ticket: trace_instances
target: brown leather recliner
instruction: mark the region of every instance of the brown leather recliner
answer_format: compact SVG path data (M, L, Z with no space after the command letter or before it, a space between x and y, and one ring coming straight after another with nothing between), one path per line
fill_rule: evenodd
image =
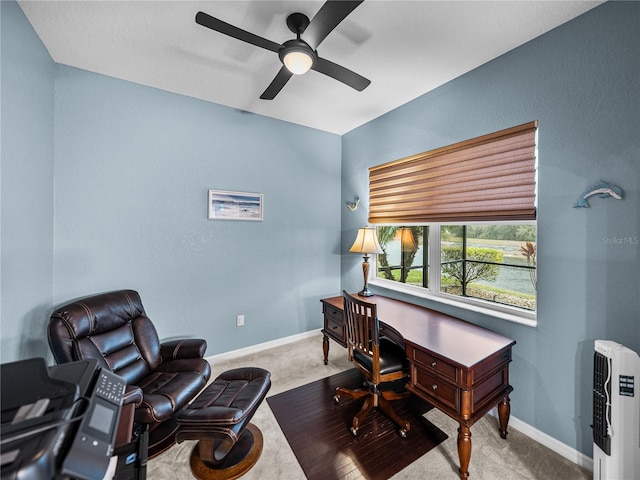
M211 372L210 364L203 358L206 348L206 341L202 339L191 339L177 340L161 343L155 328L145 313L139 294L132 290L120 290L80 299L55 310L51 316L48 327L49 344L57 364L92 358L97 359L100 367L105 368L124 378L127 383L123 405L123 417L126 409L135 410L131 431L149 430L149 456L154 457L175 443L176 415L198 395L209 379Z

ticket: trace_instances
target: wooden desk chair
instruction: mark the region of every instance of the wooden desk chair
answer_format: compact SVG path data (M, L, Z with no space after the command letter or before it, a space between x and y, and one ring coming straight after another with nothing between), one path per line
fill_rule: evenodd
M377 316L376 305L366 302L343 291L345 320L346 320L348 355L365 377L367 389L353 390L338 386L335 393L334 399L337 404L342 396L352 399L359 399L364 398L363 406L354 418L350 431L355 436L364 419L372 408L378 408L400 427L399 433L404 438L410 428L410 423L400 417L389 402L395 400L408 397L409 392L398 393L391 390L382 390L378 387L383 383L390 382L402 379L408 375L408 365L404 349L396 343L385 337L380 338L379 322Z

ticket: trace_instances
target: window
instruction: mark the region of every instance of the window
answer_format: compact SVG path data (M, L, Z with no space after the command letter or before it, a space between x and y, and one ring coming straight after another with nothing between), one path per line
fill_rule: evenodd
M377 277L397 282L428 288L429 284L428 226L397 227L393 226L377 226L377 233L380 244L385 253L377 256Z
M379 238L384 253L377 256L376 276L371 283L535 326L536 290L536 236L537 120L524 124L369 168L369 223L377 225Z
M429 298L456 304L469 308L477 307L494 310L526 319L533 319L536 307L536 222L502 223L438 224L404 226L386 225L377 227L379 241L384 252L376 257L376 277L371 283Z

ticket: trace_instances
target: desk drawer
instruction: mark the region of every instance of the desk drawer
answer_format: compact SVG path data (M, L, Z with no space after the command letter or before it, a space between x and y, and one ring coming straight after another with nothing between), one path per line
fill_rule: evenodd
M344 326L342 322L339 323L327 316L325 316L325 333L332 337L340 343L345 345L345 341Z
M498 370L506 367L510 363L511 359L511 348L499 352L493 356L486 359L478 365L477 369L481 372L489 375ZM476 381L482 381L481 376L476 374Z
M411 382L413 386L423 392L430 397L438 400L451 408L455 411L459 411L460 400L459 397L459 389L451 385L442 379L435 375L418 367L414 367Z
M337 309L329 305L324 304L323 308L323 312L326 317L334 322L340 324L338 325L343 325L344 323L342 310Z
M458 369L456 367L441 359L431 355L429 353L416 349L412 349L413 355L413 359L416 362L421 364L421 368L423 365L427 371L431 371L440 376L447 378L456 383L459 381Z

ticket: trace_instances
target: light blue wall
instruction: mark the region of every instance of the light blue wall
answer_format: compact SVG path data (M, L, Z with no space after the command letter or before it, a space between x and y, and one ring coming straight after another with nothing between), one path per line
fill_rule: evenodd
M48 354L44 333L48 314L55 305L81 295L122 287L138 289L162 337L200 334L209 340L209 355L320 327L319 298L362 286L360 258L346 253L358 227L366 224L367 167L535 119L540 120L539 291L539 326L535 329L453 310L445 310L517 339L512 367L512 415L586 454L591 454L591 351L595 338L611 338L640 351L640 245L605 243L603 239L640 236L639 187L639 83L640 4L615 2L606 4L532 42L348 134L340 137L54 64L15 2L1 1L2 75L1 172L1 321L2 361ZM265 193L264 222L207 221L206 192L210 187ZM601 177L624 188L626 200L594 199L589 210L570 208L583 188ZM343 205L357 194L362 200L360 208L352 214ZM246 314L246 327L234 327L236 314Z
M637 239L640 235L640 49L640 2L609 2L584 15L463 76L426 95L343 136L343 201L367 197L368 167L530 121L539 120L538 299L538 328L531 328L407 298L491 328L516 340L511 372L513 416L590 456L592 449L591 417L592 413L591 387L593 340L600 338L612 339L640 352L640 244L636 243L610 243L612 239ZM594 198L589 209L571 208L583 189L602 178L625 189L624 201ZM342 214L342 251L346 253L358 227L366 224L367 205L353 213ZM359 256L343 255L342 286L350 291L361 287L362 279ZM386 290L386 294L408 299Z
M4 1L0 3L1 19L1 183L1 237L0 246L1 256L0 275L1 361L44 355L49 351L43 342L45 331L42 320L51 310L53 286L53 167L54 63L16 3Z
M161 337L196 336L207 339L209 356L319 328L322 321L319 299L340 290L340 188L341 138L335 135L55 64L15 2L2 1L2 361L49 355L45 327L53 307L81 296L119 288L137 289ZM264 193L264 220L260 222L207 220L207 191L211 188ZM245 327L235 326L237 314L245 314Z
M106 290L128 287L139 291L147 311L162 337L185 335L203 337L209 342L208 354L215 354L322 327L319 298L339 291L340 191L341 140L338 136L60 65L56 66L55 127L55 302ZM207 193L209 188L264 193L264 218L263 222L207 220ZM235 327L237 314L245 314L245 327Z

